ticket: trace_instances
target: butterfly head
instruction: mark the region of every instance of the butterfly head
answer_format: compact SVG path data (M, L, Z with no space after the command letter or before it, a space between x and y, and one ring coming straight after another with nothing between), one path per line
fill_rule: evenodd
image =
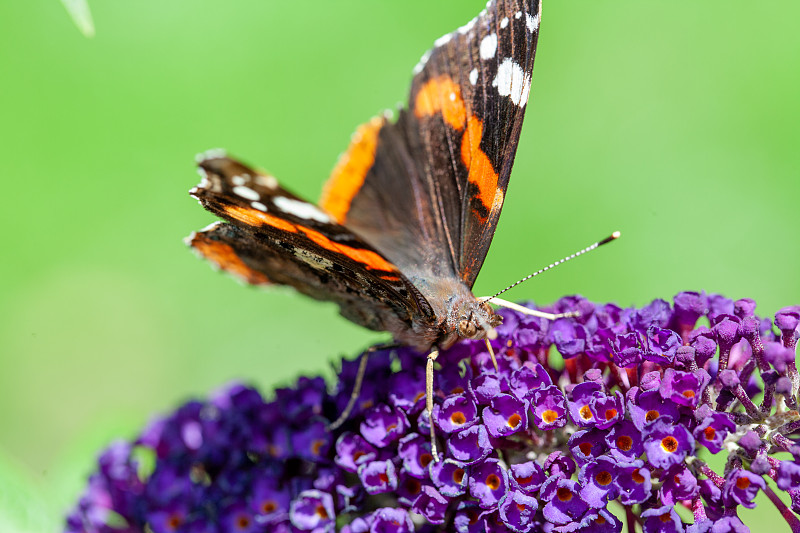
M502 321L502 317L498 315L488 303L476 300L465 305L456 325L456 331L461 338L474 339L478 339L487 338L492 339L496 337L496 333L494 328L500 325Z

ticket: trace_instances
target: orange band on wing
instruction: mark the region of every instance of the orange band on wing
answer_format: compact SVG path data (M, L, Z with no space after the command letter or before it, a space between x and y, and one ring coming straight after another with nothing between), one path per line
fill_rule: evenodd
M343 255L373 270L388 271L397 271L396 267L376 252L369 250L356 248L341 244L336 243L321 233L309 228L300 228L303 233L311 240L323 248Z
M356 131L348 149L339 160L323 190L319 204L321 208L329 213L339 224L343 223L350 208L351 202L362 186L367 173L373 165L379 132L386 121L380 117L375 117L369 122L359 127Z
M460 132L464 127L466 119L466 106L461 94L461 87L448 75L443 75L426 82L417 93L414 105L414 113L417 118L421 118L441 113L444 121Z
M304 235L322 248L345 256L373 270L396 272L397 268L379 254L371 250L357 248L334 242L319 231L301 225L297 225L255 209L232 205L224 206L224 212L230 217L252 226L268 226L291 233Z
M212 239L201 233L197 233L192 239L190 244L194 248L204 257L222 269L232 274L237 276L249 284L257 285L270 284L269 279L262 273L254 270L247 266L236 254L231 246L220 241Z
M461 151L462 162L468 170L468 181L478 188L480 200L488 212L496 203L498 175L493 168L492 164L485 152L480 147L483 130L483 125L481 120L475 116L469 116L466 130L462 138Z
M282 219L268 214L257 209L232 205L227 205L222 208L227 215L248 225L257 227L265 225L289 232L295 233L299 229L294 224Z

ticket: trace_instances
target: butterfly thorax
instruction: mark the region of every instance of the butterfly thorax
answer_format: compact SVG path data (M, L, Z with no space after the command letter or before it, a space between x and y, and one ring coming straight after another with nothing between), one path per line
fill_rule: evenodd
M433 308L435 315L440 318L435 345L442 349L447 349L461 338L478 339L484 338L488 328L497 327L502 321L502 317L495 312L488 303L482 302L476 298L467 285L461 279L448 277L413 280L418 284Z

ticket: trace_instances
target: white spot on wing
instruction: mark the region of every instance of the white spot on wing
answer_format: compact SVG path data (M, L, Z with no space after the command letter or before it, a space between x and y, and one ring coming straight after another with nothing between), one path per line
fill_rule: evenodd
M414 75L419 74L424 68L432 53L432 50L427 50L420 59L416 66L414 67L413 72Z
M236 186L240 186L245 184L247 182L246 181L245 177L238 175L236 175L231 178L232 183Z
M529 15L531 14L526 15L526 24L528 28L529 32L533 33L537 31L539 27L540 23L540 14L538 13L534 16Z
M467 33L473 28L477 21L477 17L473 18L469 22L462 26L456 31L462 35Z
M490 59L494 57L497 49L497 36L495 32L483 38L480 44L479 52L480 58L485 60Z
M444 45L451 41L453 35L450 33L444 35L437 39L434 43L435 47L439 47Z
M500 27L503 29L504 29L508 26L509 22L509 18L508 17L504 17L501 21Z
M260 194L254 190L246 186L238 185L233 187L234 194L251 201L257 201L261 199Z
M257 201L253 201L252 203L251 201L251 206L254 208L264 212L267 212L267 207L266 205L262 203Z
M474 68L470 71L469 76L469 80L472 85L476 85L478 77L478 72L477 68Z
M515 14L515 19L520 19L522 17L522 13L521 11L517 11Z
M276 179L272 176L256 175L254 179L255 183L268 189L275 189L278 187L278 183Z
M510 98L514 104L524 108L528 98L530 87L531 79L515 61L511 58L507 58L499 65L496 77L492 82L492 86L497 88L499 94Z
M315 206L309 203L296 200L284 197L276 197L271 200L281 210L302 219L309 219L324 223L332 222L330 217Z
M214 148L198 154L195 157L196 162L200 163L206 160L213 159L228 157L225 150L220 148Z

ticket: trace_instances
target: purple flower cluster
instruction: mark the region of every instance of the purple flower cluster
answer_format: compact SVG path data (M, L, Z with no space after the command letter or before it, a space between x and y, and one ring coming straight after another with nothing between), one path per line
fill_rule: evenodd
M579 297L566 297L544 311L578 311L581 316L550 321L502 309L504 321L492 343L499 367L495 370L483 341L463 341L440 354L435 379L435 407L431 418L425 409L424 356L402 348L371 353L365 382L350 420L333 432L327 426L346 407L359 363L344 360L335 392L328 392L322 379L301 379L295 388L278 390L272 401L265 401L254 389L234 384L206 402L191 402L147 428L133 443L115 444L104 452L82 498L67 519L66 532L253 531L342 533L436 531L479 532L620 532L624 523L648 533L749 531L736 514L739 507L753 508L759 491L766 494L794 532L800 532L800 420L795 349L800 332L800 306L783 308L772 321L756 316L754 301L684 291L670 303L659 299L640 309L593 303ZM724 451L724 468L718 473L702 459ZM428 433L434 423L441 456L433 458ZM779 491L789 496L791 508L780 501Z

